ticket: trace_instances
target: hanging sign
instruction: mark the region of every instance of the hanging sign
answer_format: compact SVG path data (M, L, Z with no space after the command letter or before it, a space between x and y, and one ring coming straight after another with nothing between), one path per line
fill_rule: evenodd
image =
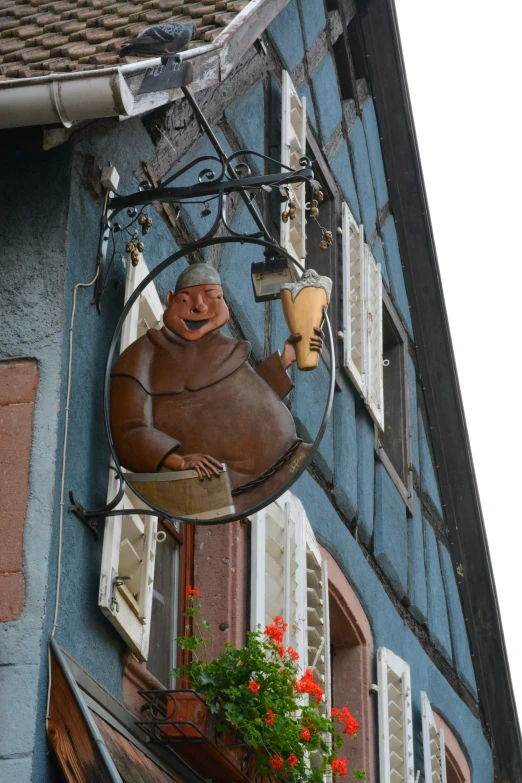
M312 446L297 437L294 419L283 401L294 386L286 371L296 360L299 370L314 370L324 341L320 327L330 294L331 281L308 269L299 281L282 286L282 303L291 334L282 347L254 368L249 363L251 344L222 333L230 317L217 270L206 264L193 264L181 273L174 290L167 294L162 328L149 330L121 354L111 371L110 424L114 448L128 484L146 501L169 516L211 521L252 509L284 488L305 460Z

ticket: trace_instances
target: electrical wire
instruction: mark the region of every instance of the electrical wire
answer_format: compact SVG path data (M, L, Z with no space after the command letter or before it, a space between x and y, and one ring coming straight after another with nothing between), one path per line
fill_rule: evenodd
M60 492L59 517L57 572L57 578L53 624L50 637L54 639L58 625L58 618L61 576L61 566L63 535L64 502L65 486L65 476L69 421L72 369L73 343L74 322L75 316L77 294L78 288L89 288L95 283L99 275L99 266L94 277L89 283L77 283L73 289L73 299L69 331L67 378L64 437L62 453L61 485ZM50 705L51 685L51 654L49 645L48 656L48 686L46 716L46 727L48 726Z

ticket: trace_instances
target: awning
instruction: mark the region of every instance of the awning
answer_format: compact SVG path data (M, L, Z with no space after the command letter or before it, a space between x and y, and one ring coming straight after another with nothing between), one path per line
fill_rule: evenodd
M47 733L65 780L69 783L164 783L203 783L203 779L181 761L162 758L161 750L144 745L146 738L135 725L135 717L84 671L51 639L50 646L51 668L51 690ZM80 675L83 687L91 684L90 693L79 686L75 676Z

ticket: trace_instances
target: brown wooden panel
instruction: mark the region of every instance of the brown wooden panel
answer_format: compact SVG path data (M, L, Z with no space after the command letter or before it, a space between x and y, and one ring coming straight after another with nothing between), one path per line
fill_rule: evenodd
M109 773L94 742L81 709L77 702L77 698L53 651L51 649L51 685L50 714L47 731L49 739L65 779L69 783L113 783L114 779Z
M125 783L177 783L177 780L166 773L138 749L125 737L117 731L99 716L93 713L93 717L118 771Z

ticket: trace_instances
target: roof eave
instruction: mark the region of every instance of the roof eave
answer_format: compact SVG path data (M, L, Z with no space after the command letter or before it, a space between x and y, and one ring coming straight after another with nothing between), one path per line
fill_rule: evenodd
M162 63L159 57L102 69L0 81L0 128L8 128L59 123L67 127L81 121L107 117L126 118L143 114L183 97L180 88L137 95L144 71ZM212 43L185 51L180 54L181 59L193 61L194 77L191 87L192 93L217 84L224 80L243 54L262 34L268 25L290 0L251 0L248 4L216 38Z

